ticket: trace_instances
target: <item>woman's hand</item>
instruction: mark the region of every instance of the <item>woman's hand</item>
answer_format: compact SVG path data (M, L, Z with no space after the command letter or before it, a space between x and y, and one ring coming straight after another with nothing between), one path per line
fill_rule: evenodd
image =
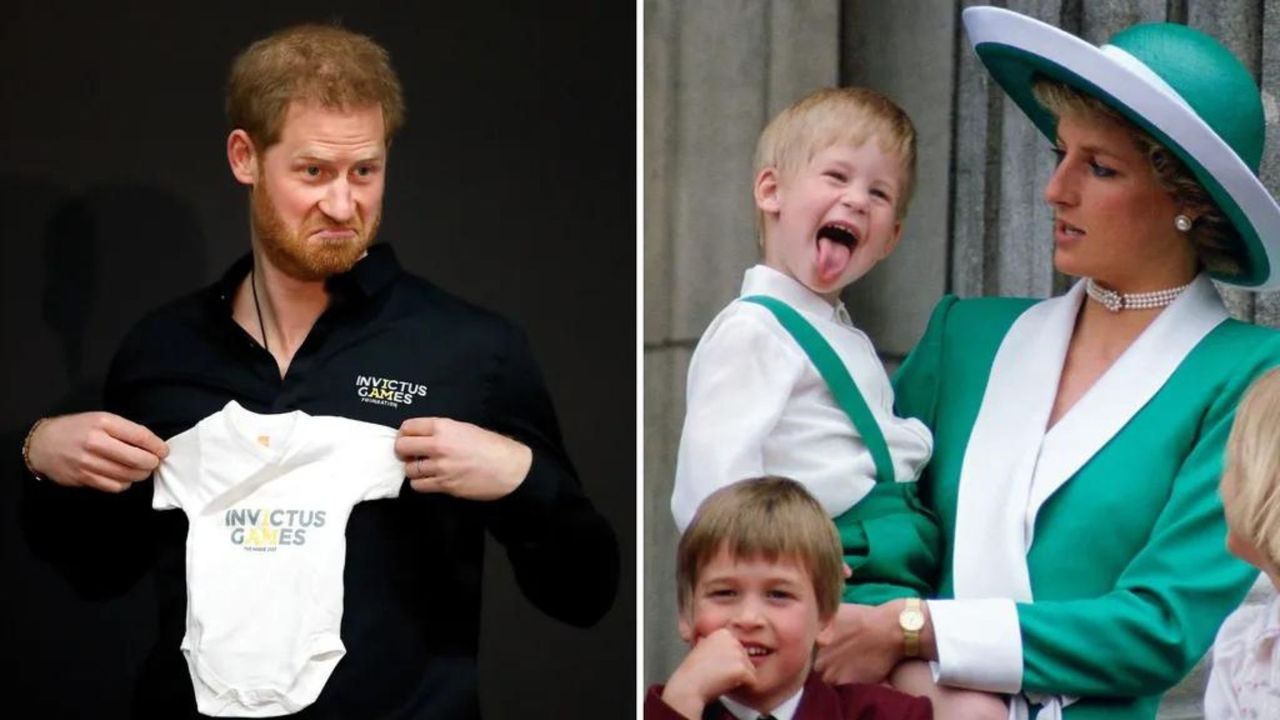
M895 600L876 606L841 603L831 624L820 638L815 668L826 682L836 684L853 682L866 683L877 683L885 680L893 668L903 657L903 635L898 623L898 616L904 605L903 600Z

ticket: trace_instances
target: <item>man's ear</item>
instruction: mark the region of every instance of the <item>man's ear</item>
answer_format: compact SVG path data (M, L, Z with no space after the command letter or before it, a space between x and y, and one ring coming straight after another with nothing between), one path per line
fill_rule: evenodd
M897 221L894 226L892 235L886 243L880 259L882 260L888 257L896 247L901 238L903 227L902 221Z
M767 215L776 214L780 211L780 193L779 178L777 168L767 167L760 171L756 178L753 189L755 202L759 210Z
M237 128L230 133L227 142L227 156L231 171L236 180L245 185L254 185L258 180L259 168L258 155L254 144L245 130Z

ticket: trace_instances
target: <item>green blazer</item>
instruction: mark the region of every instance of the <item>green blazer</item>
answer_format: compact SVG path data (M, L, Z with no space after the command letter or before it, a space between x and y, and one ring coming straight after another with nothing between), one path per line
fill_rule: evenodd
M1280 362L1280 332L1227 319L1208 330L1145 403L1046 499L1035 516L1026 566L1034 601L1016 603L1023 658L1022 691L1081 697L1064 711L1068 720L1100 718L1154 718L1160 696L1187 674L1208 648L1221 621L1241 601L1258 573L1225 550L1225 525L1217 489L1225 444L1238 400L1253 379ZM948 295L936 306L924 336L894 377L898 414L919 418L935 432L935 455L920 481L922 497L940 518L946 543L939 597L955 596L953 552L961 474L970 437L990 382L993 364L1006 332L1035 301L993 298L960 301Z

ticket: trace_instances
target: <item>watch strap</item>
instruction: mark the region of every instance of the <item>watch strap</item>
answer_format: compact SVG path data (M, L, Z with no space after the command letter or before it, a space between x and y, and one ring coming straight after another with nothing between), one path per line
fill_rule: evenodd
M905 623L901 623L904 636L904 656L908 658L917 658L920 654L920 628L908 628ZM923 613L922 602L919 598L907 598L905 602L904 613Z

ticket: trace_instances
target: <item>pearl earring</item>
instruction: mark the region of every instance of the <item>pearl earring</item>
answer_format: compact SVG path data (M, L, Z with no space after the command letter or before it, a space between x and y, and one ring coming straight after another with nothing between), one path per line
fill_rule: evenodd
M1187 216L1179 213L1174 220L1174 224L1177 230L1184 233L1188 232L1192 226L1192 220Z

